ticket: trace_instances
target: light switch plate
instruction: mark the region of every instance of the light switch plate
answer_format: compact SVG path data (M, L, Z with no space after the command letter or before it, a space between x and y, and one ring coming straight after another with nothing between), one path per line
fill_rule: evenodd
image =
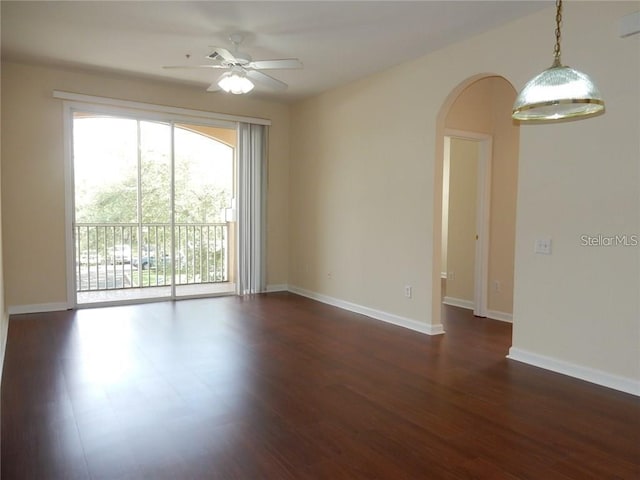
M540 238L535 240L534 252L538 254L544 254L551 255L551 246L552 242L550 238Z

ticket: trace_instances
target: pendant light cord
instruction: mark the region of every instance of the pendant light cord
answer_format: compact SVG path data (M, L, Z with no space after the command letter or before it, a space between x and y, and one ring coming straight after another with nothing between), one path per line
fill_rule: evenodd
M555 33L556 41L554 49L554 62L552 67L561 67L561 50L560 46L561 34L562 12L562 0L556 0L556 28Z

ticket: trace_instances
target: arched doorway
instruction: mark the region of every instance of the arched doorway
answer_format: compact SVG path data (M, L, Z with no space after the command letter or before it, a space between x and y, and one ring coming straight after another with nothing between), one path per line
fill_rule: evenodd
M441 321L443 304L473 309L474 314L511 322L513 309L513 284L519 128L511 119L511 107L516 95L515 89L504 77L490 74L481 74L468 79L453 89L441 108L437 120L435 173L433 279L434 291L432 316L435 324ZM476 159L469 154L475 149L479 152ZM455 160L450 156L455 149L458 153ZM487 158L482 163L482 151Z

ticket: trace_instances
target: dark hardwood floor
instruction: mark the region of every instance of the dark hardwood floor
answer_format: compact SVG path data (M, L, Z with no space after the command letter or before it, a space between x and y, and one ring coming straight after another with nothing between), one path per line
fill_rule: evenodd
M11 319L2 385L1 479L383 479L630 479L640 479L640 402L639 398L505 359L511 341L511 325L475 317L451 307L445 314L446 336L429 337L283 292L243 298L234 297L19 316Z

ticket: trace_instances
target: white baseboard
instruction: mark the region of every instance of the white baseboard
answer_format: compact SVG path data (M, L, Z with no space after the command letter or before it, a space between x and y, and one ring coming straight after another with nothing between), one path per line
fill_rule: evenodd
M442 301L445 305L463 308L470 310L475 310L475 306L473 302L468 300L460 299L453 297L447 297L445 296ZM513 322L513 315L508 313L496 311L488 310L486 316L487 318L500 321L511 323Z
M541 355L521 349L515 347L511 347L507 358L579 379L634 395L640 396L640 380L636 380L607 373L602 371L571 363L551 357Z
M8 328L9 322L8 317L9 317L8 313L4 312L2 314L2 318L0 323L0 327L2 330L0 334L0 338L2 342L0 346L0 378L2 378L6 348L8 336Z
M9 315L29 314L36 313L40 313L60 311L68 310L70 308L68 304L64 302L59 303L38 304L32 305L25 305L9 306L8 311Z
M492 319L509 323L513 323L513 315L509 313L507 313L496 311L489 310L488 312L487 310L487 317L491 319Z
M358 313L372 318L416 331L422 333L430 335L438 335L444 333L444 329L442 324L434 325L430 325L410 319L360 305L293 286L289 286L289 291L293 293L356 313Z
M450 306L458 307L467 309L474 310L475 306L473 301L472 301L445 296L443 299L443 303Z
M266 290L267 293L276 292L285 292L289 290L289 286L286 284L270 284L272 285L267 285Z

